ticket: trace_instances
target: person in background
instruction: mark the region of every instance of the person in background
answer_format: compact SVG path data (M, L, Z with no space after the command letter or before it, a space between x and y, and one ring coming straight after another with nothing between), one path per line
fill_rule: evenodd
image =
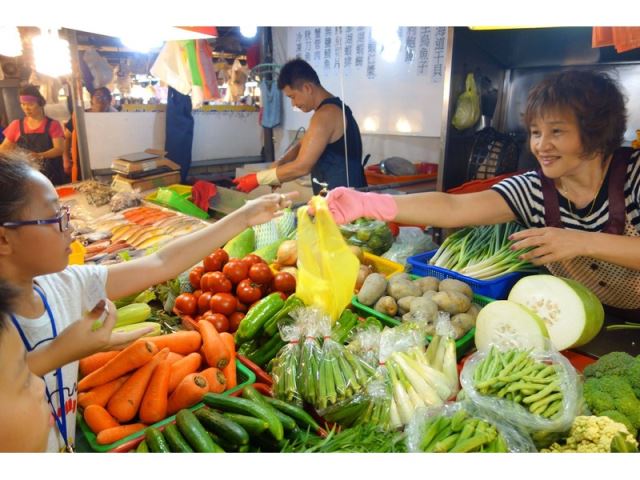
M53 427L53 418L45 396L45 382L29 370L26 359L26 351L18 333L9 320L18 292L6 282L0 280L0 426L0 452L41 452L46 450L49 433Z
M278 87L291 100L291 104L306 113L314 110L307 131L301 141L284 154L282 158L272 164L269 169L245 175L234 180L238 190L245 192L249 192L261 185L276 187L285 182L293 180L311 173L312 178L318 181L311 184L315 195L323 187L317 183L326 184L330 189L340 186L359 188L367 186L362 163L362 143L359 127L349 107L343 104L342 100L324 89L315 70L303 59L295 59L286 63L279 72Z
M45 176L55 185L67 184L69 179L65 172L63 164L64 134L60 123L46 116L44 112L46 101L36 86L28 85L19 90L20 105L25 115L24 119L14 120L4 131L5 138L1 144L0 149L7 151L18 147L29 151L31 160L37 162Z
M454 195L438 192L397 196L361 193L341 187L328 194L328 207L338 223L346 223L363 216L409 224L449 228L517 221L528 229L512 234L513 250L529 248L520 258L546 267L555 275L574 279L594 292L611 313L621 318L637 320L640 313L640 150L622 147L627 117L624 97L615 82L606 74L585 70L568 70L549 75L530 91L524 115L524 122L529 134L529 146L539 165L539 169L503 180L486 191L461 195Z

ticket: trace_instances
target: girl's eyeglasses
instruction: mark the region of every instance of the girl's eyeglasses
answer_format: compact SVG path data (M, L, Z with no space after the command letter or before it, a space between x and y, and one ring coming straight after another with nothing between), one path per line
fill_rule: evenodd
M70 210L68 206L63 206L61 209L59 214L55 217L47 219L30 220L10 222L5 222L0 225L7 228L14 228L22 226L31 225L58 224L61 233L68 230L70 223Z

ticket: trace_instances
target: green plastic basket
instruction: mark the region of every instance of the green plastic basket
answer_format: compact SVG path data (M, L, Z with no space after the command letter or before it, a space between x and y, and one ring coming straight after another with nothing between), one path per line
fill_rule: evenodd
M352 299L352 305L359 311L369 316L373 316L386 325L392 327L400 325L402 321L379 312L374 309L359 302L355 294ZM458 361L467 352L472 348L474 341L475 327L472 327L465 335L456 340L456 352ZM493 299L476 294L473 297L473 302L482 307L494 301ZM427 339L431 341L432 337L427 335ZM413 278L419 278L415 275L410 275Z
M181 185L177 184L166 187L161 187L144 199L160 205L172 208L181 212L200 219L209 219L209 214L187 199L191 196L192 187L187 185Z
M145 428L131 435L111 444L101 445L97 443L96 435L91 430L84 420L82 414L78 411L77 418L78 425L90 447L97 452L119 451L122 445L131 443L134 446L136 440L144 437ZM238 384L235 387L224 392L223 395L230 395L255 382L256 378L255 374L243 364L236 359L236 363ZM175 421L175 414L148 427L158 428ZM189 410L194 411L204 406L203 401L189 408Z

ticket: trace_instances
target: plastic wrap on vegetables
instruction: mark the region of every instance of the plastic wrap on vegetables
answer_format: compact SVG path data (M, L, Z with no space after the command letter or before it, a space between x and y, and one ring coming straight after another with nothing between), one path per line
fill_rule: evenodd
M375 255L381 255L387 251L392 245L394 240L393 235L387 224L383 221L364 218L360 218L352 223L340 226L340 231L347 242Z
M297 314L303 310L303 307L289 312L294 321L290 323L284 323L278 326L282 338L287 344L283 346L272 362L271 372L273 380L273 393L275 397L290 403L302 405L302 399L298 387L298 382L299 366L301 347L300 343L303 333L303 326L301 322L296 321Z

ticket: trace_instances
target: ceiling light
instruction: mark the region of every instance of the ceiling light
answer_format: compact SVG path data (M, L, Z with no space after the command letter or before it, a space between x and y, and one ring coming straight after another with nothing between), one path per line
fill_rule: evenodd
M33 37L32 41L34 53L35 64L35 68L37 72L53 77L58 77L71 74L71 59L68 41L59 38L57 28L51 29L41 28L41 35Z
M22 43L18 27L10 27L4 26L0 28L0 55L11 57L21 56L23 52Z
M256 36L257 32L257 26L242 26L238 28L240 28L240 32L244 37L248 38L252 38Z

